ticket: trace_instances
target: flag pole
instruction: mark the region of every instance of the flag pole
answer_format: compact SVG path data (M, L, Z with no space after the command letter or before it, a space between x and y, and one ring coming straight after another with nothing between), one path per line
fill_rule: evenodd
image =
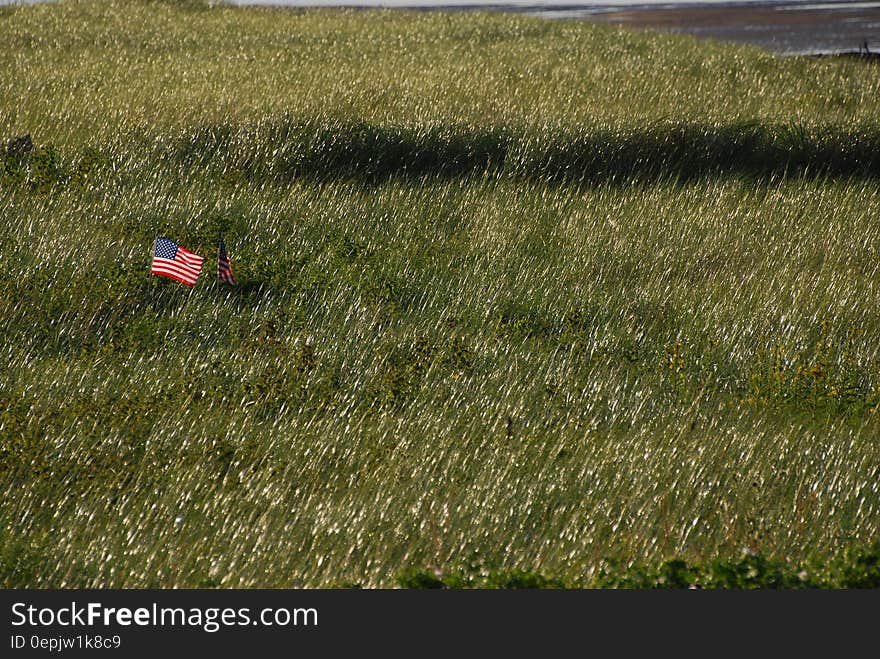
M157 246L158 236L155 236L154 239L153 248L151 256L151 265L150 270L148 273L148 280L146 288L146 300L148 308L152 308L152 289L149 278L153 276L152 273L152 261L155 257L156 251Z

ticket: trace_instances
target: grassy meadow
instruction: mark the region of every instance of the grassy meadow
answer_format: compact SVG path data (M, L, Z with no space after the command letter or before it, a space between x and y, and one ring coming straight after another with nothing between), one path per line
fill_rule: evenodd
M876 586L880 583L880 81L875 67L856 60L781 58L753 49L582 23L480 13L233 8L193 2L85 1L0 9L0 295L0 585L8 587L258 587L539 585ZM194 289L149 274L154 237L167 237L208 259ZM239 284L233 288L215 281L217 238L223 233ZM6 141L30 133L34 150L15 150Z

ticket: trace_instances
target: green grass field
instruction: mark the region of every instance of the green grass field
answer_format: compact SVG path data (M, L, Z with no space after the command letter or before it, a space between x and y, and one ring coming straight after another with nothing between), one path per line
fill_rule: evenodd
M0 8L0 125L0 486L0 585L36 587L223 587L613 585L880 586L880 80L874 67L855 60L785 58L681 37L497 14L211 8L198 2L119 1ZM149 274L154 237L167 236L208 259L195 289ZM215 281L217 238L224 233L239 286ZM34 151L19 154L5 142L29 132Z

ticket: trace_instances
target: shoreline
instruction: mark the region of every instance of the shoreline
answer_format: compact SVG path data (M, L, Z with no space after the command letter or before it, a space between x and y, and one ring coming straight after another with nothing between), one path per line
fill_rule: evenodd
M865 55L869 60L880 53L880 8L852 7L830 8L826 5L811 4L801 8L716 6L678 7L622 10L591 15L587 20L637 28L655 29L728 42L756 45L776 53L788 55Z
M841 2L814 0L630 0L586 2L582 0L509 0L505 2L481 2L475 0L271 0L231 0L224 4L300 9L313 8L394 8L418 11L485 11L523 14L551 20L579 20L638 29L650 29L690 35L698 38L757 46L780 55L849 55L876 62L875 53L880 53L880 0ZM0 6L36 4L48 0L0 0Z
M824 2L813 0L728 0L716 2L701 0L607 3L549 3L449 4L411 7L418 10L487 11L505 11L525 14L550 20L579 20L617 25L637 29L652 29L689 35L699 38L757 46L781 55L826 56L842 55L862 57L873 61L880 53L880 1Z
M785 55L832 56L837 55L860 56L866 51L870 54L863 59L874 61L871 51L880 52L880 1L831 2L819 0L671 0L635 0L584 2L580 0L543 2L532 0L511 0L507 2L476 2L472 0L442 0L434 3L423 0L362 0L358 2L331 0L235 0L234 4L243 6L256 4L305 8L309 7L396 8L420 11L493 11L524 14L551 20L577 20L618 25L638 29L653 29L691 35L699 38L758 46L774 53Z

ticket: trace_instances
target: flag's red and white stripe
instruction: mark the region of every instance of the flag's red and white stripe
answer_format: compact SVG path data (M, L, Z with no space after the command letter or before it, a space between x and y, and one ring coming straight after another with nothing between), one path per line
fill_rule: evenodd
M218 278L223 281L229 284L234 284L236 283L233 275L230 262L222 237L219 244L218 263Z
M168 277L190 286L194 285L200 274L204 259L169 240L164 238L157 238L151 269L151 274Z

